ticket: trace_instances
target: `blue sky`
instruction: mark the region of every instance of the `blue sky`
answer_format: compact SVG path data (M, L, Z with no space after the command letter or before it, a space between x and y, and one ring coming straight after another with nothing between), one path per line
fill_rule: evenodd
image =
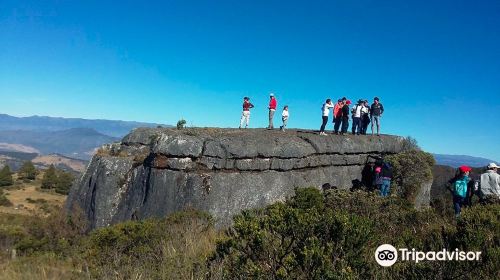
M438 153L475 155L500 160L499 140L500 136L500 1L372 1L352 0L330 1L119 1L55 1L2 1L0 12L0 112L20 116L36 115L132 120L175 124L182 116L190 125L205 126L237 127L239 121L242 96L250 96L255 106L250 124L254 127L266 126L268 92L276 92L279 107L290 105L290 127L319 129L321 120L320 106L327 97L335 99L346 96L354 100L379 96L386 109L382 125L385 133L414 136L425 150Z

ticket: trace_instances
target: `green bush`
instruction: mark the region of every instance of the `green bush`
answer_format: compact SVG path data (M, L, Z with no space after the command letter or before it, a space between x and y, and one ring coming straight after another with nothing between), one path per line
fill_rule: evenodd
M31 161L28 161L24 162L20 169L18 173L19 177L19 179L21 179L25 181L35 180L38 172L35 167Z
M414 202L419 189L423 184L432 180L432 167L436 163L432 154L417 150L407 150L409 151L388 156L384 159L392 165L394 173L393 182L398 188L399 195L411 202Z
M6 197L2 189L0 189L0 206L4 206L9 207L13 205L10 200Z
M0 187L13 185L14 181L13 183L12 173L9 166L7 165L5 165L0 172Z
M182 119L178 121L176 126L179 130L184 128L186 124L186 121L183 119Z
M93 231L87 240L84 252L84 257L93 276L99 279L136 279L140 278L149 279L202 279L206 273L206 259L215 248L215 241L218 236L213 226L213 222L209 216L201 212L195 211L187 211L175 214L163 219L149 219L141 221L131 221Z
M437 279L474 279L476 275L480 275L485 279L492 279L499 272L499 206L478 206L464 211L463 219L455 228L453 220L446 220L436 215L433 209L418 211L405 199L395 197L381 198L373 194L361 192L329 191L324 195L314 189L298 189L294 197L284 202L276 203L265 208L245 211L234 218L234 226L228 230L226 238L218 242L217 249L209 263L212 279ZM443 249L482 250L484 259L479 262L421 262L417 264L413 262L398 262L390 268L383 268L376 263L373 255L378 245L391 244L398 248L415 248L422 251L439 251Z

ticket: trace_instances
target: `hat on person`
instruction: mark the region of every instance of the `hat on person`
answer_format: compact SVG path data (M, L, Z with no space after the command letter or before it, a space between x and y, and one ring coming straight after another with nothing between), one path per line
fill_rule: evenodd
M274 97L274 93L270 93L270 97Z
M347 105L350 105L351 103L350 99L349 101L348 99L346 102Z
M491 163L488 165L488 169L499 168L500 168L500 166L499 166L495 163Z
M459 167L459 169L462 173L469 172L473 169L472 168L468 166L464 165L463 165Z

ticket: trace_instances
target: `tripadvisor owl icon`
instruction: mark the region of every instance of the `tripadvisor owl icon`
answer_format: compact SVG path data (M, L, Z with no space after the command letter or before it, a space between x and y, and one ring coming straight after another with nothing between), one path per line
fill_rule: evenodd
M389 244L383 244L378 247L375 252L375 259L379 265L386 267L390 267L391 266L397 261L398 257L397 249L391 245Z

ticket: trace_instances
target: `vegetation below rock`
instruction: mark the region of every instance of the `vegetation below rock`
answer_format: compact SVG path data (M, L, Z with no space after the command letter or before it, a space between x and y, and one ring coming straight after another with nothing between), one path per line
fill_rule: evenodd
M460 221L441 216L432 208L421 211L416 211L408 201L395 196L384 199L370 193L332 190L322 193L314 188L296 189L295 196L283 202L276 203L264 208L245 211L234 217L234 225L224 231L217 231L208 215L195 211L179 212L166 218L127 222L86 233L78 210L68 217L57 211L48 217L22 217L11 215L0 215L1 278L16 279L36 278L93 279L369 279L373 278L384 279L495 279L500 271L500 205L479 205L464 209ZM383 243L393 244L396 248L413 248L424 251L448 249L448 250L483 251L480 262L398 262L390 268L381 268L374 260L374 250ZM17 249L17 259L10 261L7 251Z

